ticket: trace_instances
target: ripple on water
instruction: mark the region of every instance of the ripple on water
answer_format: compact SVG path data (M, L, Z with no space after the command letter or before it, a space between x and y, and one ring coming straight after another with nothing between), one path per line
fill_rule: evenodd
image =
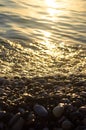
M24 47L22 43L21 45L17 40L17 42L13 42L5 39L0 39L0 76L12 76L16 75L23 76L29 77L28 76L32 77L37 76L42 76L47 75L58 74L59 73L64 75L77 74L86 74L86 45L82 44L77 44L69 42L66 43L60 42L53 48L47 48L43 45L41 43L39 47L37 42L37 44L31 44L32 45L31 47L29 43L29 48Z

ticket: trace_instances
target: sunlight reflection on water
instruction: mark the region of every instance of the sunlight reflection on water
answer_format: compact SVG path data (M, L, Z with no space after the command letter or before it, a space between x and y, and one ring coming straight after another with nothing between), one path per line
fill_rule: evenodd
M86 2L83 0L78 0L78 2L74 0L69 1L67 0L60 0L62 1L56 0L38 0L40 1L34 0L29 1L31 0L26 1L20 0L8 0L10 1L1 0L2 5L0 9L0 17L1 21L0 23L0 27L2 31L0 31L0 35L7 38L14 39L31 39L40 42L44 40L45 43L45 36L48 31L50 34L51 32L51 38L50 36L49 41L54 43L60 39L63 41L66 40L72 40L77 41L81 43L82 42L86 43L86 36L85 38L86 29L85 31L86 25L86 7L85 9ZM3 28L2 26L3 24ZM45 31L45 35L44 34Z
M31 0L26 1L22 0L1 0L0 3L0 34L1 38L0 40L1 44L0 49L0 54L1 74L17 74L31 76L48 74L59 73L67 74L72 73L85 73L85 64L86 58L85 60L86 49L83 49L83 44L81 43L86 43L86 9L85 4L86 6L86 1L82 0L78 0L78 2L74 0L69 1L67 0L38 0L40 1L34 0L29 1ZM79 71L79 68L81 68L81 71ZM81 45L81 48L78 46Z

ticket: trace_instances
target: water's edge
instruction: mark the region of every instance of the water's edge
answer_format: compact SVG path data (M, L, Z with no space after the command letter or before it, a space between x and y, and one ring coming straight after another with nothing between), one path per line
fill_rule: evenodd
M44 50L38 49L36 49L36 46L29 46L31 47L29 48L25 47L21 44L18 42L14 42L10 40L0 38L0 76L6 76L10 77L17 76L34 77L38 76L41 77L43 76L57 74L66 75L68 76L72 74L77 75L86 75L86 45L84 44L78 44L66 42L63 43L63 42L58 43L57 47L53 48L49 50L49 49L45 51L45 47ZM29 44L34 45L34 44L29 43ZM40 47L43 47L41 44ZM36 45L38 44L40 43L36 43ZM35 47L35 49L33 48Z

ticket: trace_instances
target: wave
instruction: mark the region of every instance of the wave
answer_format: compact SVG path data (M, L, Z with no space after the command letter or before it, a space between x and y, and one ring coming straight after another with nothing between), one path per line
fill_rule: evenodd
M81 74L86 75L86 46L85 44L81 44L73 43L69 41L67 42L60 42L53 48L47 48L43 45L40 43L34 42L36 43L28 43L29 46L24 46L24 43L20 41L16 40L15 41L2 38L0 38L0 76L6 76L11 77L15 75L16 76L22 76L31 77L40 76L38 77L49 75L58 74L65 75L70 76L68 75L74 74L76 75ZM71 43L69 45L69 42ZM40 48L39 46L40 44Z

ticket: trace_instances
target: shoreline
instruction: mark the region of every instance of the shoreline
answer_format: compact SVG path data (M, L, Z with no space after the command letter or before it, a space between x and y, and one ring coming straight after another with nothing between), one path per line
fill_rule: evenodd
M86 45L84 44L74 43L70 41L66 41L64 42L58 41L58 42L54 48L50 48L50 49L46 46L40 43L34 43L36 42L30 43L26 43L29 45L26 47L25 48L23 44L22 46L22 42L14 41L15 42L5 39L0 39L0 66L0 77L5 76L9 77L10 78L15 76L19 76L21 77L23 76L32 78L37 76L40 77L52 75L61 74L66 76L75 75L85 75L86 73L86 51ZM39 49L34 49L35 47Z

